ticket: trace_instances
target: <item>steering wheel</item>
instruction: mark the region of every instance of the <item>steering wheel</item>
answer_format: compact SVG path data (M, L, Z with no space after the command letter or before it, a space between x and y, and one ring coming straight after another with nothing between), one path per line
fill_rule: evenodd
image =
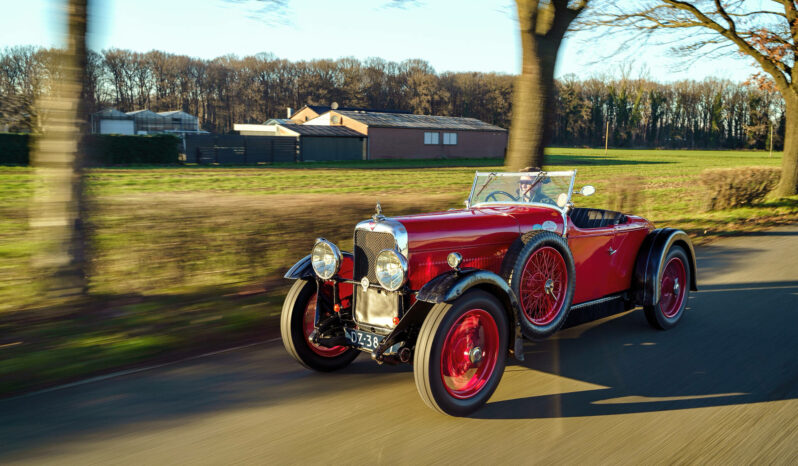
M555 201L549 197L544 194L540 193L533 199L533 202L537 202L556 206L557 205Z
M497 199L496 195L500 194L505 196L509 198L514 201L518 201L518 198L509 193L508 193L504 191L498 190L492 192L486 196L485 200L490 202L492 198L493 201L499 202L499 199Z

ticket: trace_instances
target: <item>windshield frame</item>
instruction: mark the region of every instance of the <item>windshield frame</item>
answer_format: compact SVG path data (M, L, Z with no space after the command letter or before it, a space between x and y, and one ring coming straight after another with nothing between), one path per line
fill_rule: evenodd
M466 201L466 207L469 208L480 206L503 205L541 206L555 209L559 211L564 212L571 206L571 202L577 169L566 171L556 171L548 172L544 171L530 172L484 172L476 171L470 192ZM559 206L546 203L509 201L481 202L474 204L472 202L477 185L477 181L480 176L499 177L513 176L518 177L525 175L537 177L541 175L545 176L570 177L570 180L567 194L568 198L564 207Z

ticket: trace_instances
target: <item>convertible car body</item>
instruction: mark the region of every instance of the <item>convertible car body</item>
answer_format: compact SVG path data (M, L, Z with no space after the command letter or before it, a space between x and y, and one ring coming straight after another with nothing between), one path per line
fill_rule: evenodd
M574 192L575 172L476 173L465 209L397 217L384 217L378 203L376 215L355 225L353 252L341 252L333 243L319 238L310 255L297 262L285 276L296 281L285 299L280 327L285 348L303 365L314 370L329 371L347 366L360 352L368 352L377 363L413 363L416 385L423 400L432 408L451 415L466 415L483 406L500 382L507 354L523 360L523 339L544 339L560 329L568 316L599 304L617 300L630 309L641 305L650 324L659 329L669 329L682 319L690 290L697 290L695 256L690 239L683 231L666 228L659 229L642 217L605 210L574 207L572 196L593 194L591 185Z

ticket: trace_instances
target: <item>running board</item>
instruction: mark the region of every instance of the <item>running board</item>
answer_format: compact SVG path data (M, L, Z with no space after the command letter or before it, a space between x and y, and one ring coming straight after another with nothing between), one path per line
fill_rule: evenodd
M571 306L570 310L575 310L583 308L612 301L623 298L625 293L619 293L619 294L608 296L598 299L578 304Z

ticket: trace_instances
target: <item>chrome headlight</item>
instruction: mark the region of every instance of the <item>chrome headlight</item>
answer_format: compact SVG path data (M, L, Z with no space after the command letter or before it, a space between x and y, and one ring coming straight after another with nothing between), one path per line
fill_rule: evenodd
M378 281L384 288L390 291L397 291L404 283L406 278L407 266L407 261L403 256L395 251L386 249L381 251L377 256L375 270Z
M340 250L332 243L319 237L312 251L311 258L312 266L317 276L322 279L326 280L332 278L339 270L342 260L342 256Z

